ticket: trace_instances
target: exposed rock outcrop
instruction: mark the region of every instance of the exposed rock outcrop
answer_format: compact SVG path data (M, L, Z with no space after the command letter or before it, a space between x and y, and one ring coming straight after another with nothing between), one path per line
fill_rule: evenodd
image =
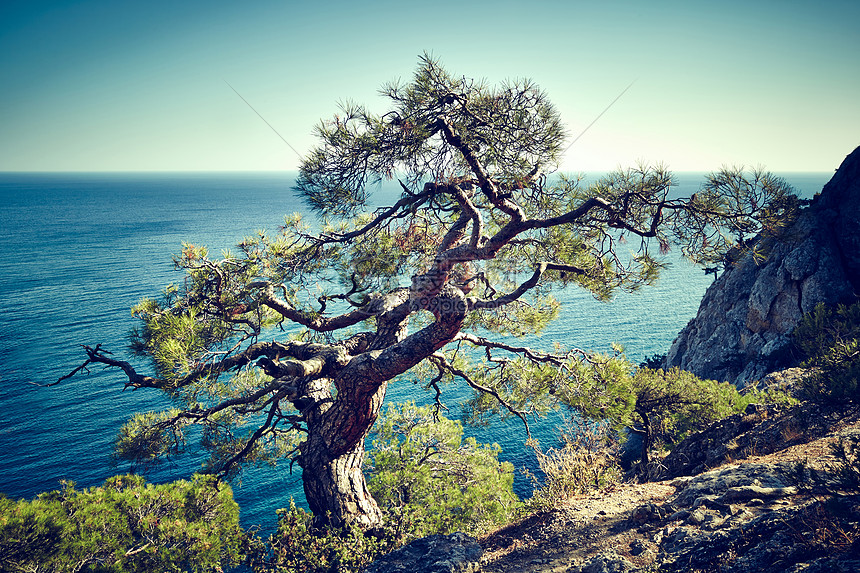
M666 367L678 366L702 377L740 384L754 380L791 363L789 335L803 314L813 309L818 303L832 304L853 300L860 291L860 146L845 159L817 199L799 217L771 249L766 260L761 262L748 255L726 270L706 292L697 315L682 331L673 343L666 358Z
M462 533L456 533L449 535L434 535L416 540L382 557L366 568L365 573L475 573L481 570L480 561L483 551L476 539Z
M860 568L856 546L846 547L839 551L824 549L824 543L815 537L823 532L819 527L832 517L824 502L814 496L802 496L793 478L793 468L788 464L744 464L737 466L729 466L696 476L679 485L681 491L667 504L678 511L666 519L653 524L659 528L652 540L659 545L657 560L662 572L719 571L737 573L776 573L784 571L811 571L857 572ZM849 521L859 516L856 500L844 498L840 509Z

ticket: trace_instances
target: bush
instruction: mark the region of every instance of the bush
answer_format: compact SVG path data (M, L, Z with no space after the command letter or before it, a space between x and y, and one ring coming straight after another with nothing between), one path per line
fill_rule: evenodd
M805 377L801 384L801 397L815 402L833 405L846 404L857 404L860 400L860 388L857 383L860 378L860 301L851 305L839 305L831 308L821 303L804 316L792 334L794 345L804 359L802 366L810 369L809 375Z
M617 461L619 445L607 423L589 423L580 422L561 432L562 447L543 452L536 440L531 440L527 443L535 450L540 470L545 475L543 481L526 469L526 474L531 478L536 488L532 498L527 503L529 509L540 510L553 508L561 501L567 500L576 495L609 487L621 481L621 471Z
M562 398L572 408L591 420L608 422L619 435L636 434L642 437L641 470L648 470L650 451L663 449L706 427L713 422L744 408L754 396L744 398L732 384L702 379L689 372L674 368L667 370L633 366L621 355L610 357L593 357L590 361L577 364L570 390Z
M255 573L343 573L363 570L376 558L395 548L396 542L390 532L365 532L356 526L350 527L317 529L312 527L313 515L295 506L292 500L289 508L278 510L278 530L265 542L257 538L249 538L247 563Z
M369 488L384 514L386 522L393 528L398 539L405 540L433 534L445 534L461 531L475 535L509 521L520 502L513 492L513 465L498 461L500 446L479 444L472 438L463 438L463 425L436 414L432 407L416 407L412 402L388 408L376 425L373 448L368 455Z
M141 476L127 475L109 478L104 485L79 491L67 481L62 490L40 494L33 501L9 499L0 495L0 570L49 572L96 571L103 573L205 571L219 570L222 565L236 565L241 557L239 549L242 533L238 523L238 505L233 501L231 489L210 476L196 476L190 481L183 480L162 485L147 484Z
M356 527L316 529L312 526L313 516L293 504L287 509L279 510L278 531L265 542L256 537L249 540L249 564L255 572L290 573L342 573L362 570L376 558L416 538L459 531L476 534L509 521L520 504L513 490L513 465L498 461L499 446L479 444L472 438L463 438L463 425L435 413L433 408L408 403L389 407L377 422L372 447L367 456L368 487L384 514L384 527L367 533Z

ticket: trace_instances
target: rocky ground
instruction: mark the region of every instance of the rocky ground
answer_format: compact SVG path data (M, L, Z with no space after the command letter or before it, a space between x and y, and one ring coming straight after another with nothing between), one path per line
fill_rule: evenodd
M565 501L552 511L529 517L479 539L483 551L480 570L489 573L525 572L544 573L619 573L631 571L820 572L860 572L860 498L856 495L832 495L840 462L832 453L830 445L852 435L860 436L860 416L856 411L837 413L806 405L789 408L750 408L747 412L729 418L684 443L665 461L664 480L640 484L621 484L611 489ZM814 483L811 471L830 482ZM701 471L684 474L692 466Z
M793 407L750 405L745 412L730 416L681 442L659 463L657 479L643 483L621 483L609 489L560 501L552 510L534 514L476 540L462 534L424 538L383 558L368 570L376 573L642 573L658 571L662 573L860 573L860 408L838 410L805 403ZM833 446L841 442L855 445L853 473L839 475L846 462L835 455ZM766 381L780 385L797 377L799 373L784 371Z

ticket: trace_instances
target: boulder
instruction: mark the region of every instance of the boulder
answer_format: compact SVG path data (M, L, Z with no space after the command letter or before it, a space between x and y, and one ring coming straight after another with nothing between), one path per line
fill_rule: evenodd
M480 561L483 551L475 538L459 532L448 535L434 535L416 540L378 559L366 569L364 573L476 573L481 570Z
M637 570L628 560L620 556L615 551L605 551L593 556L584 563L573 565L566 570L566 573L632 573Z

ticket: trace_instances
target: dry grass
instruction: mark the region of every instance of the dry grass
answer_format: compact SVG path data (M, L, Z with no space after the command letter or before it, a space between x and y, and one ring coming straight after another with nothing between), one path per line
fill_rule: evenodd
M610 486L619 482L622 476L621 470L617 463L618 443L610 438L608 430L605 426L582 423L565 429L561 434L562 444L561 448L552 448L544 452L536 440L530 440L527 444L535 450L541 472L545 475L543 481L526 470L536 487L534 495L529 503L531 510L548 509L575 496Z

